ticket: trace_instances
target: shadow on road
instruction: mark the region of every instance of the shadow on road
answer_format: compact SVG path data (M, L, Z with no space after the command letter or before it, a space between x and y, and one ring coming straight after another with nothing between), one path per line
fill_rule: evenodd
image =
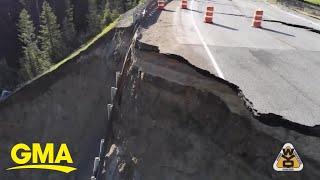
M185 9L187 10L199 13L203 13L203 11L202 11L191 9L187 8L189 9Z
M163 9L163 11L170 12L177 12L173 10Z
M219 12L215 12L215 14L219 14L224 15L234 16L248 18L254 18L251 16L247 16L243 14L237 14L227 13Z
M210 23L213 25L217 26L231 30L236 31L238 31L238 29L231 27L219 24L215 23Z
M155 2L151 4L150 7L147 8L148 13L149 13L145 18L145 20L141 22L141 25L142 27L147 29L148 28L157 22L158 18L160 17L161 11L162 10L158 10L157 5L157 3Z
M267 28L261 27L262 30L264 30L276 33L288 36L295 37L294 35L282 32L275 30L274 30Z

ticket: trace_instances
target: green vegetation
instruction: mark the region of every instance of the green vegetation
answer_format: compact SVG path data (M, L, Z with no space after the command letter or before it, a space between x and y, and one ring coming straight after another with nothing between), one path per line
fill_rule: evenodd
M320 5L320 0L305 0L305 1L313 4Z
M35 28L30 16L27 10L23 9L20 14L18 25L19 36L19 40L22 42L23 56L21 59L21 64L22 68L21 72L24 78L28 79L32 78L41 73L45 70L50 67L50 63L47 58L44 59L40 50L38 46L38 42L35 33Z
M102 14L103 18L102 16L102 22L103 24L107 24L111 22L112 22L111 16L112 16L110 8L110 4L107 2L106 2L103 8Z
M98 13L98 7L97 0L88 0L88 13L87 18L88 24L88 28L87 33L88 31L89 35L95 34L100 30L101 24L101 18Z
M62 65L63 64L79 55L82 52L86 50L98 40L105 35L111 30L115 27L118 22L118 19L115 20L115 21L107 26L97 35L88 42L86 42L88 43L77 50L75 51L67 57L61 61L50 68L48 72L50 72L56 69Z
M108 24L112 22L119 17L119 12L116 10L111 11L113 10L111 10L110 5L108 2L106 2L104 8L102 12L102 19L101 19L102 21L101 22L103 25Z
M63 36L66 44L70 46L71 46L71 48L75 46L76 44L74 43L75 39L76 33L74 22L74 7L71 3L70 0L66 0L65 3L66 6L65 17L63 21ZM73 49L68 48L68 53L71 53L69 52Z
M40 18L41 22L40 23L40 27L39 36L43 58L49 60L53 63L57 62L57 60L61 59L65 54L65 46L62 38L62 34L60 30L60 26L57 22L57 18L52 9L47 1L44 1L42 8L42 12Z
M108 1L102 1L104 2L100 4L99 5L97 0L88 0L88 12L89 10L87 17L88 25L87 36L90 37L100 31L101 31L102 27L109 24L119 17L120 15L117 9L111 11L110 4Z
M65 6L65 11L61 27L54 11L47 0L45 0L42 5L39 17L40 25L36 28L28 11L27 3L22 3L24 8L21 12L19 21L17 25L19 33L19 39L22 44L23 56L21 59L21 74L25 80L29 80L45 72L49 72L55 69L64 63L78 55L83 51L84 51L100 38L114 27L120 14L121 13L135 6L144 0L131 0L127 1L123 0L88 0L88 11L86 17L87 23L87 27L86 31L77 30L74 20L74 7L70 0L64 0ZM88 38L92 38L89 42L82 46L67 57L68 58L62 58L74 50L81 42L85 42ZM50 65L55 64L54 67Z

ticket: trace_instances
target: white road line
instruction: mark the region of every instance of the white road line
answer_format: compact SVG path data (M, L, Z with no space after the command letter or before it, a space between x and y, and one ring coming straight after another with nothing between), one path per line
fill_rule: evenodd
M192 18L193 24L195 28L197 34L200 40L204 47L204 48L213 64L214 67L217 72L217 74L220 78L225 79L223 74L220 68L211 52L202 35L200 31L195 22L194 15L193 11L192 13L191 11L192 15ZM192 10L194 7L194 0L192 0L191 5Z

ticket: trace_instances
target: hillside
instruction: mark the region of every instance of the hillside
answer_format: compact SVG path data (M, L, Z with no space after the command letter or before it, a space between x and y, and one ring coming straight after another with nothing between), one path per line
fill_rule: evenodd
M31 19L35 26L36 34L39 37L40 25L40 17L44 0L29 1L21 0L0 0L0 27L7 27L0 30L0 74L0 89L14 90L18 86L28 80L30 80L30 77L26 77L26 75L22 73L24 60L21 59L24 57L22 49L23 43L18 39L19 33L17 25L19 20L19 15L22 9L26 9L30 15ZM73 40L73 44L71 45L67 43L69 49L62 53L66 56L68 55L64 52L70 52L80 47L84 43L95 35L96 33L87 32L92 27L89 27L88 23L89 3L88 5L89 0L81 1L70 0L71 4L74 6L73 13L73 21L76 31L74 35L77 38ZM98 13L102 14L106 3L113 12L122 13L133 7L138 1L134 0L130 1L120 0L109 0L97 1L93 0L97 4ZM54 13L57 17L57 22L60 26L60 31L64 33L63 25L66 14L67 6L66 4L68 0L47 0L52 7Z
M132 33L132 27L107 28L103 35L86 49L86 51L76 55L69 59L59 66L53 68L48 72L34 80L26 84L5 101L1 102L0 107L0 137L2 144L5 144L6 148L0 150L1 166L5 167L11 164L8 154L11 148L18 140L25 143L40 142L66 142L68 145L75 161L78 171L67 176L61 173L43 172L42 173L26 172L22 174L14 172L8 172L3 169L0 178L9 180L14 179L57 179L87 179L90 174L92 166L91 161L95 156L95 152L100 148L96 145L105 132L107 115L106 108L106 103L110 101L109 96L110 91L107 87L114 84L115 74L124 58L130 39L127 35Z

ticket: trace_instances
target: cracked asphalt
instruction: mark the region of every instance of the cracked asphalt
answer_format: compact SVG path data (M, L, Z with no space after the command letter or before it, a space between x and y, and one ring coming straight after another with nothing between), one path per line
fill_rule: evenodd
M273 113L282 116L289 121L308 126L320 125L320 41L320 34L304 29L279 23L273 21L279 21L308 27L320 30L320 22L314 19L283 10L262 0L228 0L202 1L188 0L188 10L179 9L180 1L175 0L167 4L154 24L148 27L143 31L141 41L152 45L159 46L161 52L181 55L191 63L239 86L245 95L252 103L254 109L263 114ZM263 21L261 29L251 27L252 17L257 8L264 10L264 20L273 20L269 21ZM214 5L215 9L213 24L203 23L204 10L207 3Z

